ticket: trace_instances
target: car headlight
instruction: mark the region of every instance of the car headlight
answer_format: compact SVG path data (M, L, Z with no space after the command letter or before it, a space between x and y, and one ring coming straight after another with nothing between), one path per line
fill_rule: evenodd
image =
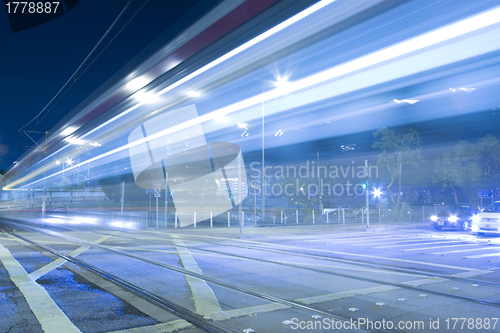
M475 223L481 222L480 221L481 219L479 215L475 215L472 217L472 221Z
M458 217L456 216L450 216L448 219L449 222L454 222L458 221Z
M431 216L431 218L432 221L437 221L438 219L439 218L435 215Z

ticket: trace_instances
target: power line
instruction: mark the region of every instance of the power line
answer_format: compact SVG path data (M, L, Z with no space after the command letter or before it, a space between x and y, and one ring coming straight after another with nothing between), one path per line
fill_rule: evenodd
M66 82L63 86L56 94L47 104L36 116L20 129L21 131L25 128L41 115L47 108L57 97L63 90L68 84L70 82L75 78L74 81L78 80L75 76L102 42L124 13L130 5L133 0L129 0L125 7L123 9L108 29L91 51L76 70ZM38 121L35 126L40 122Z

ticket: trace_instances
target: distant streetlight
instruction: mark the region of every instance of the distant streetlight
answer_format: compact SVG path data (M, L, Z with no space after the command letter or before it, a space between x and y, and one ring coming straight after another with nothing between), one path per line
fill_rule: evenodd
M381 190L379 189L375 189L374 192L375 197L377 197L377 198L381 196Z

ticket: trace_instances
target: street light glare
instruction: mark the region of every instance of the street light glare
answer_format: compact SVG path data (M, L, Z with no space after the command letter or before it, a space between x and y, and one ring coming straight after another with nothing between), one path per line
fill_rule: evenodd
M374 192L375 197L380 197L381 195L381 190L379 189L375 189Z

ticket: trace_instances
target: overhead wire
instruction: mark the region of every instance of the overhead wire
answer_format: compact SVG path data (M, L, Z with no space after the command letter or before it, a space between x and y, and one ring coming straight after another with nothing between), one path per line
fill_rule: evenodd
M43 117L38 120L35 126L39 124L52 109L57 103L69 90L76 82L97 59L106 49L116 38L122 31L132 20L141 10L149 1L150 0L146 0L141 6L134 14L125 24L106 45L85 69L81 72L79 76L75 78L75 79L66 91L54 104Z
M130 5L133 0L129 0L126 5L101 38L91 51L83 61L62 87L56 94L47 104L36 116L20 129L21 131L25 128L41 115L47 108L58 96L63 90L73 79L77 74L78 72L83 66L103 41ZM73 83L70 87L76 82L77 78L75 78ZM39 124L39 120L35 126ZM59 98L57 101L61 100Z

